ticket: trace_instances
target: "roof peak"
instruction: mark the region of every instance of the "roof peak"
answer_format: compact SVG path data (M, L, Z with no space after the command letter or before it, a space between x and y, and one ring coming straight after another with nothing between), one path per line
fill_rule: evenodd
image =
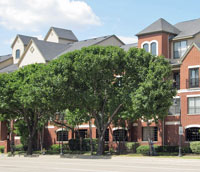
M150 25L148 26L136 35L138 36L148 34L159 32L165 32L174 34L178 35L177 34L181 32L174 26L168 22L164 19L162 18L160 18L154 22Z

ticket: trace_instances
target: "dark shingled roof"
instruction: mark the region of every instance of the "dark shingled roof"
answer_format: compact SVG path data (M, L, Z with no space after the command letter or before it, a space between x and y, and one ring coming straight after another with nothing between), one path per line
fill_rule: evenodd
M198 19L192 20L181 22L178 23L174 25L177 28L181 31L176 37L173 38L176 39L177 39L185 37L195 36L196 33L197 35L200 31L200 18Z
M130 44L122 45L121 48L122 48L126 51L128 51L130 48L135 47L137 48L138 44L139 43L134 43Z
M76 41L78 41L78 40L74 34L71 30L63 29L61 28L51 27L56 33L57 34L59 38L64 39Z
M31 39L38 40L36 39L38 38L24 35L18 35L20 34L16 35L19 36L19 37L22 41L24 45L28 45L28 43L29 43Z
M164 32L171 33L176 35L180 33L180 31L175 27L162 18L159 19L153 23L137 34L137 36L148 34L153 33L160 32Z
M84 47L88 47L94 45L96 45L101 42L115 35L109 35L107 36L106 36L95 38L85 40L81 41L68 44L69 47L63 52L56 57L60 57L59 56L66 53L69 52L76 50L79 50Z
M12 58L12 54L7 54L9 55L0 56L0 63L9 59Z
M9 73L17 70L18 68L17 64L13 64L11 65L10 65L2 69L0 69L0 73Z
M46 61L49 61L56 57L57 55L65 51L69 46L68 44L63 44L50 42L39 40L33 40L36 45L42 54Z

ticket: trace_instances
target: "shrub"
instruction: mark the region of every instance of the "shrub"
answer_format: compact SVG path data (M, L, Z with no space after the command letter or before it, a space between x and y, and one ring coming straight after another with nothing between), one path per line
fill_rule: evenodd
M166 152L170 153L174 152L178 152L179 148L178 146L171 146L165 145L167 146L158 146L157 148L157 152Z
M80 140L78 139L70 139L69 142L69 149L72 151L80 151ZM90 140L89 138L85 138L84 140L83 138L82 145L82 151L90 151ZM93 151L96 151L97 149L97 139L92 139L93 149Z
M196 142L191 142L190 144L190 148L193 153L195 153L199 154L200 152L200 141L194 141Z
M50 151L51 151L55 153L58 152L56 153L60 152L61 147L61 143L60 145L58 144L53 144L52 146L51 144ZM63 151L69 150L69 145L67 144L63 144Z
M24 146L21 144L19 144L15 146L15 151L24 151Z
M4 153L5 146L4 148L4 146L0 146L0 152L3 153Z
M148 155L146 154L149 154L149 145L142 145L136 148L136 153Z
M127 152L131 152L136 153L136 149L139 147L139 143L137 142L126 142L125 145Z

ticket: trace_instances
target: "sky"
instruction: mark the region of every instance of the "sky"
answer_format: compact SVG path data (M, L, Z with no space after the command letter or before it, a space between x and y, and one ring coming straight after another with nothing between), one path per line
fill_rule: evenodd
M11 45L17 34L20 34L39 37L39 39L43 39L51 26L64 28L72 30L79 40L82 40L96 37L114 34L120 38L125 43L132 43L137 42L136 34L155 21L160 18L163 18L173 25L179 22L200 18L200 13L199 8L200 4L200 0L192 0L188 1L184 0L0 0L0 56L12 53Z

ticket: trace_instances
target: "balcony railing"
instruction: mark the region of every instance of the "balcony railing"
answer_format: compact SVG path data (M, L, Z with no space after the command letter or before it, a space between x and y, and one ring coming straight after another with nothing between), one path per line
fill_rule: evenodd
M198 78L193 78L191 79L186 79L186 86L187 90L189 88L198 88L200 85L200 79Z

